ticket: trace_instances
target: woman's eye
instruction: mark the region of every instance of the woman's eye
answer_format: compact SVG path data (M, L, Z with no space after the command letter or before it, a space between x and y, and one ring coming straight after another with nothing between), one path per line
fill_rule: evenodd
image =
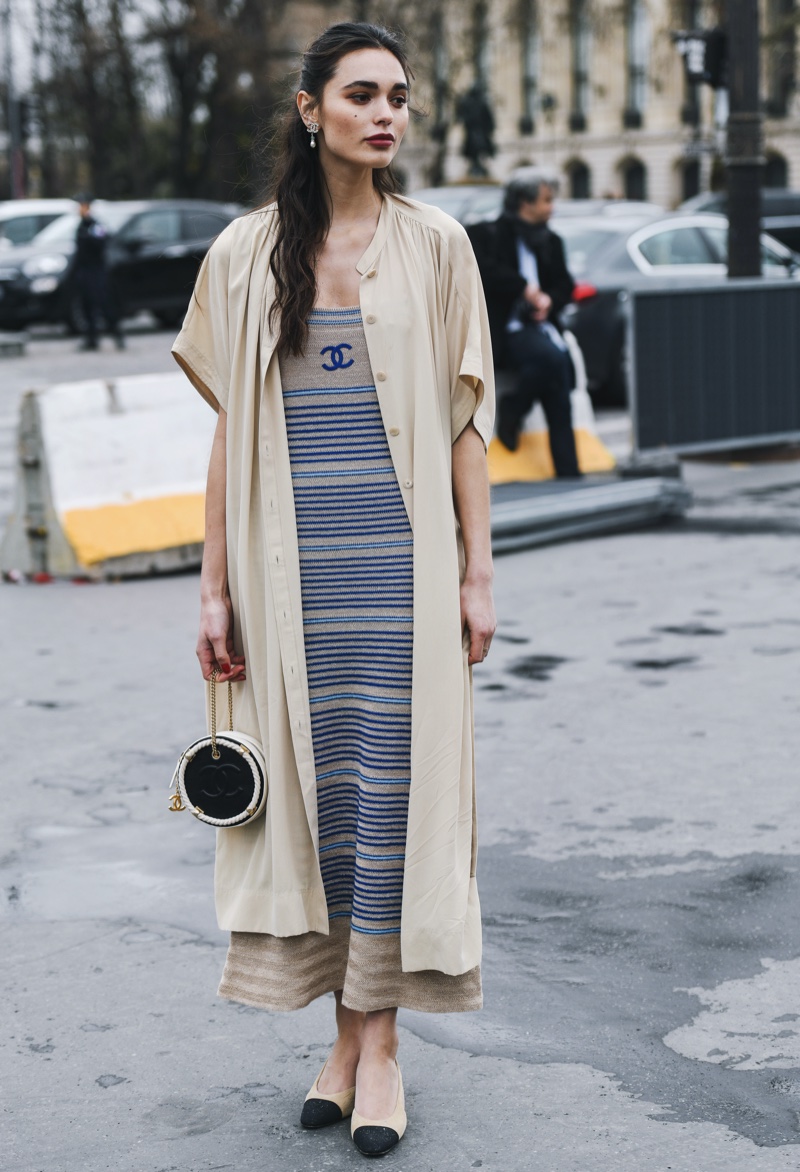
M369 100L369 95L365 93L359 94L354 94L350 97L361 104L363 104Z
M407 103L407 99L405 96L399 95L393 99L394 103L399 107L405 106Z

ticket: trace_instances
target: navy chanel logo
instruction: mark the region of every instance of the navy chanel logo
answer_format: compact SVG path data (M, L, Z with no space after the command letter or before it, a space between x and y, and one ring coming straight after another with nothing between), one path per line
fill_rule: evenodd
M322 368L329 371L340 369L345 369L353 365L354 360L350 357L346 362L343 351L352 349L352 345L345 343L337 345L331 345L327 346L320 351L321 356L330 352L330 364L326 363L322 363Z

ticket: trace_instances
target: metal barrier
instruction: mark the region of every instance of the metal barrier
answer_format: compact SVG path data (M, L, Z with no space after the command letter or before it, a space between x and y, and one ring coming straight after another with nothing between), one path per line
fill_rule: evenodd
M800 440L800 281L788 280L739 280L686 287L665 286L631 291L629 301L629 386L635 451L639 455L667 447L677 453L705 452Z

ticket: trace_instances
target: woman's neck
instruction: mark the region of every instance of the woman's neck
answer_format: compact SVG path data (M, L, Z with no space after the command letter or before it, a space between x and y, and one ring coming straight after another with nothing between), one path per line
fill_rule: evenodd
M377 218L381 204L381 196L374 186L372 168L359 167L355 168L337 159L322 155L320 162L324 170L330 205L331 222L341 226L358 223Z

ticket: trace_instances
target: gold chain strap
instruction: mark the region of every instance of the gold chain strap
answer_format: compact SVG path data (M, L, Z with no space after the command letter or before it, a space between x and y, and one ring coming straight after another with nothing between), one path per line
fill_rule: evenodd
M216 703L216 684L218 673L216 668L212 670L211 679L211 693L210 697L211 719L211 732L212 754L213 759L217 760L221 757L216 742L217 726ZM233 729L233 710L232 687L230 680L228 683L228 727L231 732Z

